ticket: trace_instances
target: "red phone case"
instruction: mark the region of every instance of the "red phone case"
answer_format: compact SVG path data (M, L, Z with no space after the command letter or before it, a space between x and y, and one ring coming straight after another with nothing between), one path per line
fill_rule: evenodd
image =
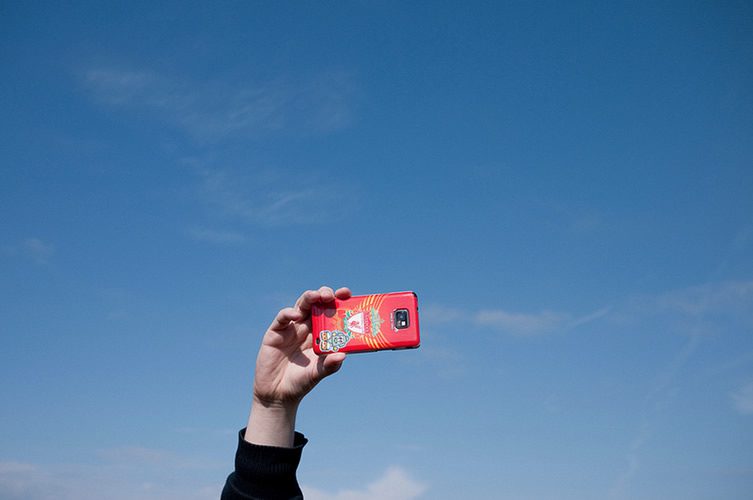
M360 352L396 349L418 348L420 340L417 295L413 291L357 296L344 300L336 299L334 303L325 305L314 305L312 312L313 348L317 354L333 352ZM396 322L396 311L408 311L408 324L402 328ZM402 317L398 317L397 322L402 322Z

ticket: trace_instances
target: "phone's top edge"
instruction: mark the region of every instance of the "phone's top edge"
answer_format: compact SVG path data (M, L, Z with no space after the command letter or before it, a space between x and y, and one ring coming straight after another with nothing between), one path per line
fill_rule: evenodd
M409 294L413 295L418 300L418 296L416 292L411 290L405 290L403 291L384 292L376 293L366 293L353 295L353 297L365 297L373 295L390 295Z

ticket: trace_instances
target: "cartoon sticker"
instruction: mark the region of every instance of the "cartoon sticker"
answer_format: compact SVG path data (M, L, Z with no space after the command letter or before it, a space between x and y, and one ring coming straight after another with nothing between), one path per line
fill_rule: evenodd
M352 338L352 334L339 330L321 330L319 337L319 346L322 352L336 352L347 344Z

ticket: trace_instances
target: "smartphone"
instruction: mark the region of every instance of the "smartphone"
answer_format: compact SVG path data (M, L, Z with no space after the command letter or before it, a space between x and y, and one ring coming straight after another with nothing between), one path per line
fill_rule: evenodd
M336 299L333 303L313 305L312 313L313 350L318 354L334 352L365 352L417 348L420 344L420 337L417 295L411 291L354 296L346 300Z

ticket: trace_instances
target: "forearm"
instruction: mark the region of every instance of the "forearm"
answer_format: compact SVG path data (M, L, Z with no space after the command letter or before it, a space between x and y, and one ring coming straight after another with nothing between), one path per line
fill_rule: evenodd
M245 435L244 440L252 444L290 448L294 446L294 439L296 418L298 407L298 403L281 404L277 403L266 403L254 397Z

